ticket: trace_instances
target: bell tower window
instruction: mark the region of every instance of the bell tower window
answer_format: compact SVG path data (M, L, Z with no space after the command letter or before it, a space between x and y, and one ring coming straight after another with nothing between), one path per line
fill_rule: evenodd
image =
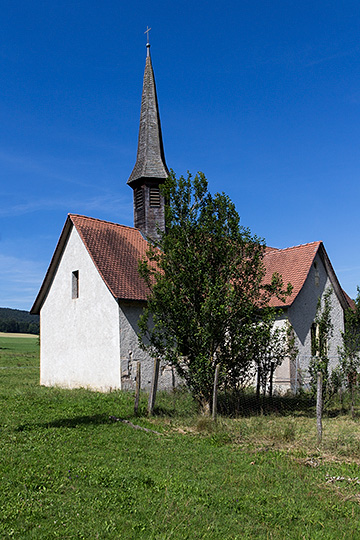
M160 191L159 187L150 187L149 196L150 207L160 207L161 203L160 196Z
M143 190L142 188L138 188L135 192L135 208L138 209L142 208L144 203Z
M141 231L144 237L153 241L159 237L159 231L165 231L165 216L164 199L159 188L165 181L170 174L166 164L165 159L155 81L151 57L149 53L149 44L147 44L147 52L143 83L143 89L141 101L140 121L136 161L127 183L134 191L133 199L134 219L134 226Z

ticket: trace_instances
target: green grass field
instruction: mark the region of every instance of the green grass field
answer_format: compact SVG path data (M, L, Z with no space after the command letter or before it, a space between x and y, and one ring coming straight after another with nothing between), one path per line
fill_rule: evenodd
M192 400L182 392L159 395L157 414L152 420L145 417L146 395L142 396L142 416L133 417L133 394L116 392L103 394L81 390L71 391L39 387L38 338L0 337L0 455L1 489L0 538L49 539L212 539L360 539L360 534L359 423L345 415L324 419L324 443L320 449L316 447L315 419L299 410L287 415L251 416L234 419L220 419L215 427L209 419L198 417ZM115 416L161 433L135 430L128 424L111 420L109 416Z

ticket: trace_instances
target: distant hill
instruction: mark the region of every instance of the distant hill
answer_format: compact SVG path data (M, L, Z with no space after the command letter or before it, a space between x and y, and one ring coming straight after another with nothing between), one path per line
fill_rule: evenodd
M38 315L32 315L27 311L8 308L0 308L0 332L22 333L39 334L40 326L40 320Z

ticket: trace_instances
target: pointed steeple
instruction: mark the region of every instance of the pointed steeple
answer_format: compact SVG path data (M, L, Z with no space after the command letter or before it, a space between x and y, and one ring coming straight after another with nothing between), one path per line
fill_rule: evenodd
M143 84L137 156L135 165L127 183L134 191L134 226L140 229L143 234L151 240L156 240L158 236L158 229L165 230L165 222L164 201L159 189L160 184L164 183L169 174L165 159L155 82L150 53L150 44L147 43L147 53Z
M165 160L159 112L155 82L150 53L150 44L147 42L147 54L143 82L143 88L141 105L140 124L138 142L137 157L135 165L127 183L132 187L134 183L138 183L139 180L146 178L156 178L159 180L164 180L168 177L169 173Z

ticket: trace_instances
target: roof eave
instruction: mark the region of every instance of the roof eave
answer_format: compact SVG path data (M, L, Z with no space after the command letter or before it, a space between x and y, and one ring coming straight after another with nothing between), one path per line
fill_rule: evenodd
M284 303L274 306L273 307L281 309L284 308L290 308L298 297L305 283L308 278L311 268L315 258L318 253L320 248L323 244L320 240L319 242L314 242L314 244L318 243L318 247L314 253L305 278L301 286L293 298L291 293L290 297L287 297ZM283 251L276 248L270 248L269 254L272 252L281 253L279 252ZM279 273L280 273L281 276L281 270Z
M34 303L30 311L31 314L39 314L53 280L60 262L63 253L71 231L73 226L70 215L68 215L62 231L46 274Z
M345 312L349 308L349 304L347 300L344 292L337 277L323 244L322 242L319 248L319 253L321 257L328 274L334 290L343 309Z
M133 305L135 304L143 306L146 305L147 301L146 299L142 298L143 299L138 298L120 297L116 297L116 300L118 304L124 303L128 303Z

